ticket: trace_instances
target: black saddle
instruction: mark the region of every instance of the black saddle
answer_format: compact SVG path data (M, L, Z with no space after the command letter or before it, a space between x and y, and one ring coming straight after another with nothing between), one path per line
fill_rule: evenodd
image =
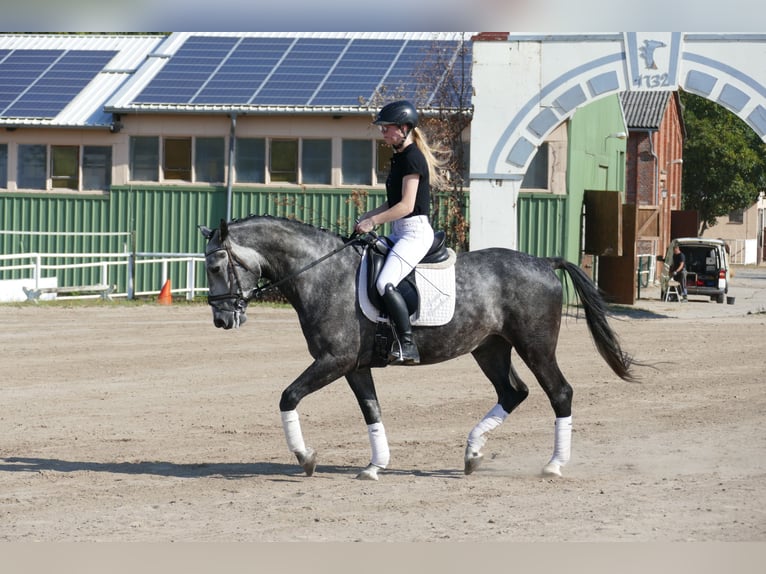
M367 287L369 300L376 308L385 311L382 299L376 288L377 279L393 243L387 236L377 236L369 244L367 266ZM424 264L431 263L439 263L449 259L449 253L446 246L446 235L444 231L435 231L433 244L420 263ZM399 284L398 289L404 298L406 302L411 315L419 309L419 295L415 283L414 270Z

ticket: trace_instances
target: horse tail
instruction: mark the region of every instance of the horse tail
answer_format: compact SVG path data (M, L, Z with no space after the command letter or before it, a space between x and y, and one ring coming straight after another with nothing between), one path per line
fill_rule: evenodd
M630 368L635 364L633 358L622 350L619 339L607 320L608 308L606 303L598 288L584 271L578 266L562 258L548 258L554 269L565 271L571 280L584 309L587 324L597 349L599 353L617 376L626 381L635 381L636 379Z

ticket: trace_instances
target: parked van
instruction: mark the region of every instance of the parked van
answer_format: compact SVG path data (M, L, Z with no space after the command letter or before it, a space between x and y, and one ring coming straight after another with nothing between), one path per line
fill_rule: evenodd
M723 303L729 287L730 272L728 256L724 242L718 239L697 238L678 238L671 241L664 259L658 256L658 260L663 261L663 270L661 276L661 298L664 300L670 278L669 271L673 261L673 250L675 246L679 246L686 259L687 279L687 295L700 295L707 296L719 303Z

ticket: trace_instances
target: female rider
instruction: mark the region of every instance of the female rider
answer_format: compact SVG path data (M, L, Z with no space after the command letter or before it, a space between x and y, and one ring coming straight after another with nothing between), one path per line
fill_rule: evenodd
M393 243L375 286L383 299L390 320L393 324L396 337L388 359L395 363L416 364L420 362L418 350L413 340L409 313L405 300L397 289L400 282L407 276L427 253L433 242L434 232L429 221L431 183L442 182L442 175L437 171L441 164L435 157L423 133L418 127L418 113L410 102L402 100L389 103L379 111L373 123L379 126L385 140L394 150L389 174L386 182L387 202L363 214L356 223L355 230L360 233L369 233L377 226L391 222L393 233L388 237Z

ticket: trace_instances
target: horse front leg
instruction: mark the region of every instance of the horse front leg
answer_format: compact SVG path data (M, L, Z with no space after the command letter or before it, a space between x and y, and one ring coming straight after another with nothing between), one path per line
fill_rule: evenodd
M292 383L283 391L279 405L283 427L288 448L294 454L307 476L312 476L315 470L317 457L314 449L306 446L301 427L297 406L304 397L320 389L339 378L344 371L334 358L321 358L316 360Z
M370 462L367 467L358 474L356 478L362 480L378 480L378 472L386 468L390 459L390 454L388 442L384 427L381 421L381 412L370 368L365 368L350 373L345 377L357 400L367 425L369 439L372 453Z

